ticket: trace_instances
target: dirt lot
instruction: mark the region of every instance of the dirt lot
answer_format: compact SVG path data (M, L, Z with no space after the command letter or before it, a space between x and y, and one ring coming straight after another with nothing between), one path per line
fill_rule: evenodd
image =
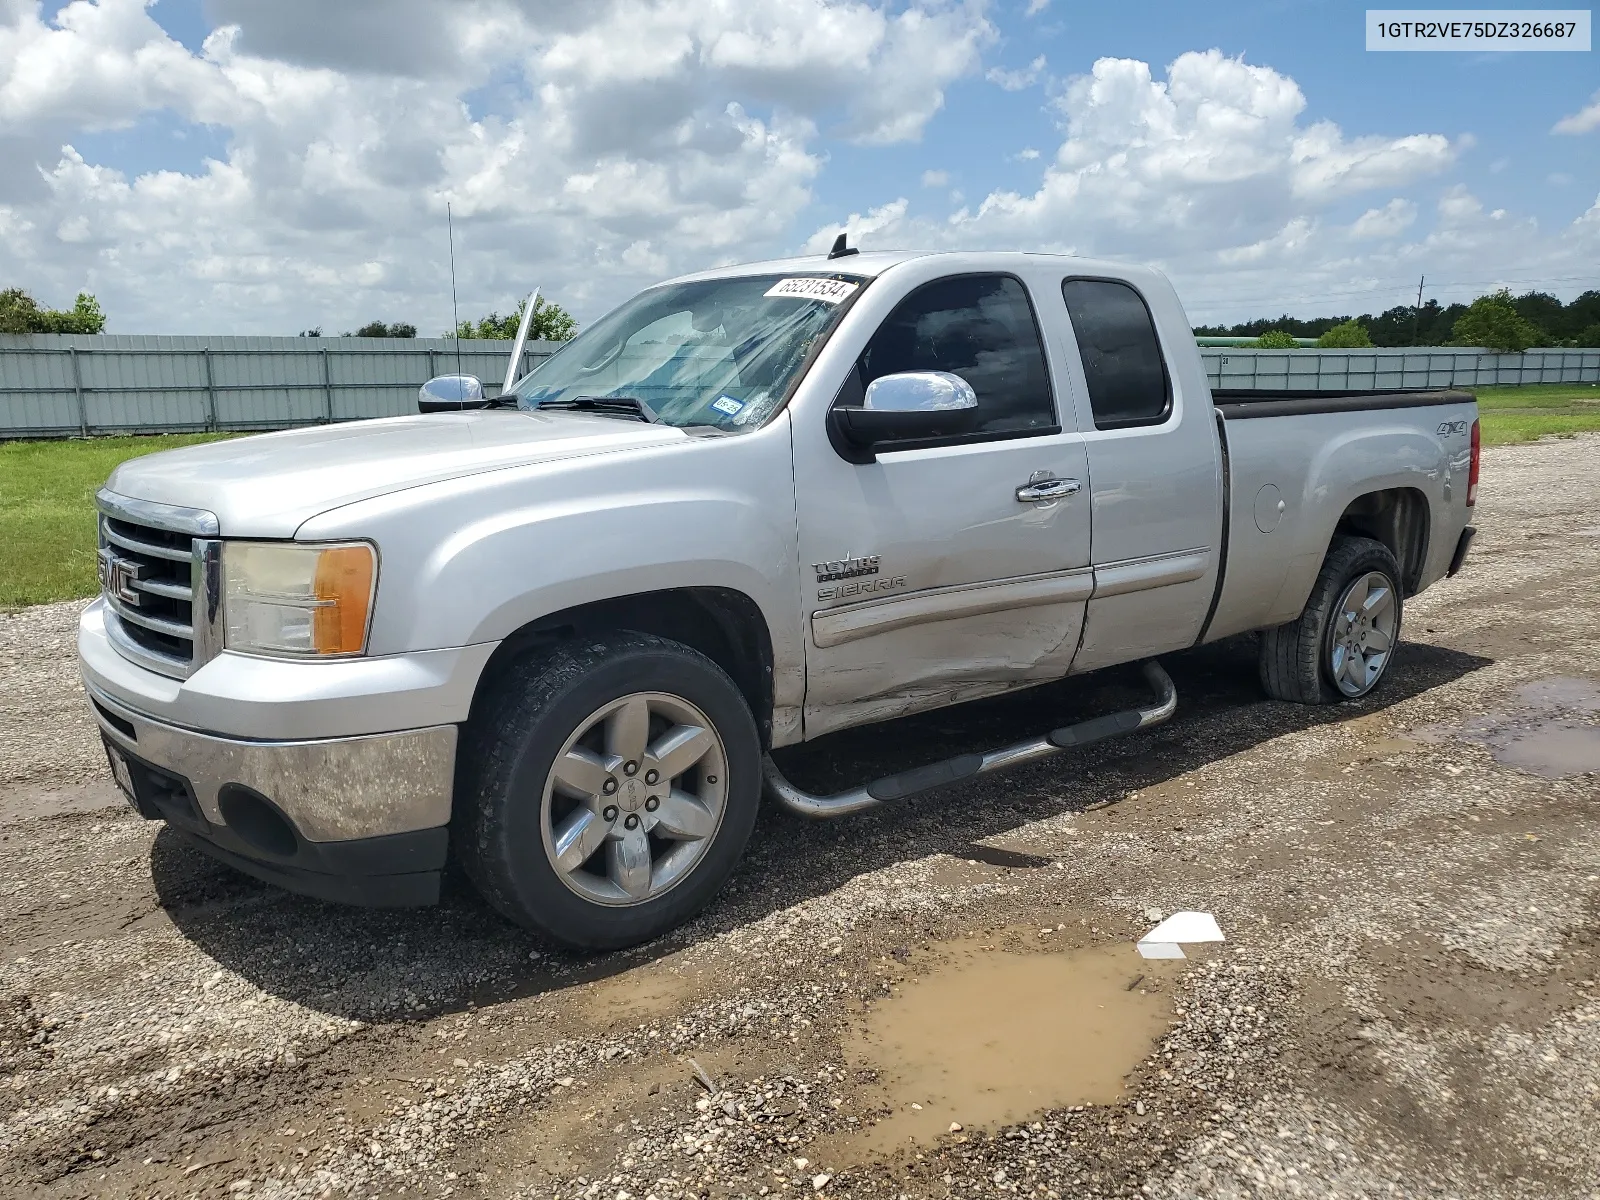
M674 1200L681 1196L1600 1196L1600 437L1486 452L1479 539L1466 572L1410 604L1397 670L1379 695L1352 707L1307 710L1260 700L1248 642L1172 657L1180 714L1151 734L987 779L903 808L818 827L769 813L727 895L691 928L646 950L582 961L531 942L459 889L437 910L369 913L294 899L213 864L115 803L72 676L73 603L0 616L0 1193L33 1196L543 1196ZM816 787L1010 739L1126 700L1138 676L1115 673L820 743L784 758L797 782ZM1228 939L1181 962L1144 962L1130 948L1159 912L1213 911Z

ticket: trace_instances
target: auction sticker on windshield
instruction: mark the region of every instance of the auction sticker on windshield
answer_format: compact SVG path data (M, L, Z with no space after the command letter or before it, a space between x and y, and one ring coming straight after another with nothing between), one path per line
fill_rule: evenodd
M858 287L858 283L825 278L795 277L781 280L763 294L767 297L784 297L819 300L833 305L847 299Z

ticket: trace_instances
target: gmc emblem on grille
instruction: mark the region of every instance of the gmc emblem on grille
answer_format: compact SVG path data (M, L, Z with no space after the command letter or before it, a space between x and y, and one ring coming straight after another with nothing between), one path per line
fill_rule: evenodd
M107 594L121 603L136 607L140 605L140 592L133 585L140 577L140 565L121 558L102 548L98 556L98 574L101 587Z

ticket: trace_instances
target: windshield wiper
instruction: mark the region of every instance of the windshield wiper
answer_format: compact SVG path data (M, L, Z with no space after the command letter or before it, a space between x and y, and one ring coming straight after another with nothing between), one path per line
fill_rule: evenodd
M533 407L540 410L545 409L591 412L604 415L627 414L649 423L660 423L660 417L645 401L631 397L609 397L579 396L571 399L556 399L541 401Z

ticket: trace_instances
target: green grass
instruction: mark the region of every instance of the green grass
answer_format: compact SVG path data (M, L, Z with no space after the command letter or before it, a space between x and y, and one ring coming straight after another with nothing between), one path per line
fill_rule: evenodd
M1588 432L1600 432L1600 384L1538 384L1518 387L1486 387L1474 389L1478 399L1484 445L1497 445L1530 441L1546 436L1568 436Z
M88 440L0 442L0 609L94 595L97 590L95 562L96 537L93 495L117 465L128 459L160 450L214 440L224 435L195 434L146 437L112 437Z

